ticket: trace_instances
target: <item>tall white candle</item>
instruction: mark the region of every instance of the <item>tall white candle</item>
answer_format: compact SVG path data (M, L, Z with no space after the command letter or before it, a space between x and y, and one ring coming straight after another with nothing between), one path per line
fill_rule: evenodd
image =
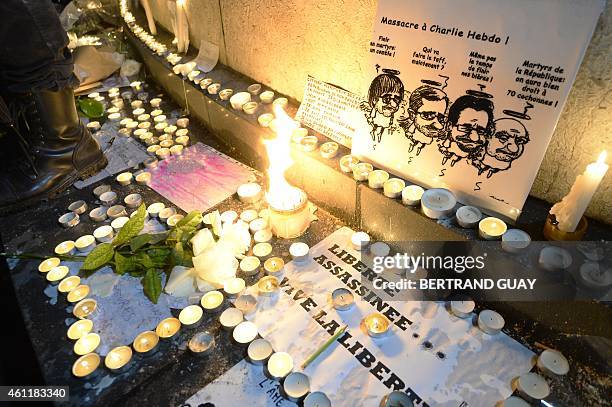
M149 0L141 0L141 2L145 11L146 16L149 28L149 32L150 31L152 35L157 35L157 31L155 21L153 17L153 14L150 5Z
M182 53L187 51L188 44L187 40L188 36L188 25L185 6L185 0L176 0L177 29L178 52Z
M609 167L605 162L607 154L604 150L599 156L597 161L588 165L585 172L577 177L569 193L559 202L552 207L550 213L555 215L560 230L566 232L574 232L579 222L587 208L594 194L606 173Z

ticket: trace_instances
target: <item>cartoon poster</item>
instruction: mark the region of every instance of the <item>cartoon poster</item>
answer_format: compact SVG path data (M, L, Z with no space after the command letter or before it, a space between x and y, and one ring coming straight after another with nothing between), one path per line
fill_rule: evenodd
M408 180L429 187L444 187L453 191L461 203L476 205L511 219L517 219L534 180L603 6L603 0L379 0L378 12L369 48L371 59L371 83L362 93L367 96L361 105L363 120L353 137L353 154Z

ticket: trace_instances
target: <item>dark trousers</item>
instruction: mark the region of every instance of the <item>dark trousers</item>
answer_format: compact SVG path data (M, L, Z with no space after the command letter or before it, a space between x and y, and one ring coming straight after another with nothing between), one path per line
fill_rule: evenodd
M67 86L74 87L79 84L73 73L73 60L71 52L67 47L68 41L66 33L62 27L56 9L50 0L0 0L0 15L3 16L0 26L0 92L21 93L44 90L57 90Z

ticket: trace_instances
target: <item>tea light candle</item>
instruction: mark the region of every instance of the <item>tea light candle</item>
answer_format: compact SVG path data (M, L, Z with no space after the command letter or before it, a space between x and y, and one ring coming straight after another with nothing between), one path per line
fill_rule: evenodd
M499 406L500 407L532 407L529 403L524 400L520 398L515 396L511 396L502 402Z
M499 240L503 234L507 231L507 227L504 221L500 219L493 217L488 217L481 220L478 225L479 229L479 235L482 239L489 240Z
M80 319L83 319L92 314L96 311L97 307L97 302L91 298L87 298L82 300L75 305L73 311L73 315Z
M375 189L382 188L384 184L389 178L389 173L383 170L375 170L371 172L370 172L368 176L368 186L371 188Z
M164 134L164 129L169 126L167 122L163 121L159 122L156 122L154 126L154 128L158 133L163 134Z
M162 320L157 326L155 331L159 338L164 339L170 338L176 334L180 330L181 324L178 318L170 317Z
M368 179L369 175L373 170L373 168L372 164L366 163L359 163L354 165L352 170L353 172L353 178L358 181L365 181Z
M116 218L127 216L127 212L125 207L122 205L115 205L108 208L107 212L107 216L111 219L118 219Z
M396 178L391 178L384 182L383 187L383 193L386 197L393 198L397 198L401 195L403 190L405 187L405 183L402 179Z
M145 114L145 109L141 107L137 107L139 108L135 108L132 112L133 117L137 118L139 116L143 114ZM132 107L134 107L134 104L138 101L134 101L136 102L132 102ZM142 106L142 101L139 101L139 106Z
M78 355L84 355L92 352L99 346L100 342L100 335L91 332L84 335L76 341L73 348L74 352Z
M111 225L104 225L94 230L93 234L97 241L101 243L109 242L112 241L114 235L114 231Z
M95 131L99 130L101 127L100 123L97 121L92 121L88 123L87 123L86 127L90 130Z
M186 135L182 135L184 136L179 136L174 140L176 144L181 145L184 147L186 147L189 143L190 138Z
M173 227L184 218L184 215L180 214L176 214L168 218L166 222L169 227Z
M267 369L269 373L273 379L278 380L285 378L293 369L294 365L292 357L288 353L284 352L274 352L270 357L267 364Z
M284 269L284 262L282 258L278 257L273 257L266 260L264 264L264 269L267 275L275 277L279 279L283 275Z
M248 92L253 95L258 95L260 92L262 88L262 85L260 84L253 84L249 86L248 85L247 90Z
M253 254L259 258L263 258L264 259L268 257L271 254L272 250L272 245L268 243L256 243L253 247Z
M503 250L510 253L517 253L525 249L530 245L531 241L529 234L519 229L508 229L502 236L502 243L501 245Z
M137 184L142 185L147 185L151 180L151 174L148 172L144 171L136 175L136 180ZM131 205L126 202L126 203L127 204L129 208L130 206Z
M396 406L407 407L414 407L414 403L412 401L410 397L407 393L400 391L392 391L383 397L380 404L380 407L392 407Z
M245 222L249 223L258 217L258 213L257 211L252 209L250 209L243 211L240 215L240 219L244 221Z
M98 367L100 363L100 356L94 353L89 353L78 358L75 362L72 367L72 373L75 377L79 377L79 378L87 376L94 372Z
M187 128L189 124L189 118L185 117L177 119L176 124L178 127L183 128Z
M304 373L298 372L293 372L288 374L283 383L283 388L284 392L287 396L290 401L297 402L308 394L310 390L310 382L308 377Z
M345 173L350 173L353 171L353 167L359 163L359 159L357 157L350 155L346 155L341 158L339 163L341 171Z
M535 373L528 372L524 374L517 379L516 384L517 390L520 394L528 397L531 399L540 400L545 398L549 395L550 391L549 385L543 377Z
M82 200L78 200L78 201L73 202L68 206L68 210L77 214L80 215L86 212L88 208L88 207L86 202Z
M167 148L159 148L155 153L158 158L163 159L164 159L170 156L170 150Z
M385 257L389 255L391 249L390 249L389 245L383 242L376 242L371 245L370 246L370 253L375 257Z
M275 99L273 103L273 106L278 106L282 108L285 108L288 104L288 99L284 97L280 97L276 99Z
M321 392L310 392L306 397L303 402L303 407L331 407L331 402L325 393Z
M567 360L561 352L551 349L545 349L538 357L537 362L537 366L540 371L545 374L550 376L557 375L566 375L569 371L569 364Z
M158 164L158 160L154 157L149 157L143 161L144 166L147 168L156 168Z
M274 115L270 113L263 113L265 114L261 114L258 118L258 122L260 126L265 127L269 127L271 123L274 119Z
M150 154L154 154L162 147L159 145L156 144L152 145L147 148L147 152Z
M125 128L130 130L134 131L135 136L136 134L136 130L134 129L141 130L145 130L146 132L146 129L137 129L139 123L136 121L131 121L130 123L126 124Z
M220 311L221 306L224 301L224 296L220 291L214 290L208 292L203 295L200 302L204 310L211 313ZM198 306L197 308L201 311L201 310ZM181 322L186 323L182 321L182 319Z
M166 222L169 218L177 213L176 209L172 207L166 207L159 212L158 216L161 221Z
M162 102L162 99L160 98L154 98L149 101L149 102L151 106L155 108L159 108Z
M272 354L273 350L271 344L265 339L260 338L256 339L250 343L247 349L247 354L248 358L253 364L257 365L261 365L267 361Z
M253 322L247 321L243 321L236 326L233 331L233 338L237 343L242 344L247 344L251 342L256 338L258 334L257 327Z
M248 203L252 203L256 202L260 200L262 196L262 189L260 185L256 183L247 183L239 186L237 190L238 197L241 202Z
M71 303L77 302L82 300L83 299L88 295L90 291L90 287L87 285L81 284L75 288L70 291L67 296L67 301Z
M498 313L494 311L490 310L484 310L479 313L478 318L478 325L481 330L487 334L494 335L500 332L504 325L505 321L503 317Z
M229 211L225 211L220 215L220 219L222 223L232 223L238 218L238 214L237 212L232 210L227 210Z
M259 258L254 256L245 256L240 262L240 268L243 273L247 276L251 276L257 274L261 263Z
M257 218L249 223L249 228L251 232L255 233L258 231L268 229L269 225L267 220L262 218Z
M56 257L52 257L44 260L40 263L38 267L38 271L42 273L47 273L52 269L60 265L60 259Z
M457 222L461 227L466 228L475 228L482 218L482 214L480 210L473 206L467 206L467 205L459 208L456 212L456 218Z
M257 109L259 103L251 101L246 103L242 106L243 111L247 114L254 114Z
M337 288L331 293L332 303L334 308L339 311L343 311L351 309L354 305L354 296L351 291L345 288Z
M93 194L98 198L104 193L111 191L111 186L106 184L102 184L104 185L100 185L93 190Z
M141 195L137 193L133 193L128 195L124 198L124 202L128 208L133 208L131 209L137 208L141 205L143 201ZM136 179L137 179L138 182L138 175L145 174L149 174L144 172L142 173L137 175Z
M543 269L548 271L555 272L561 271L567 269L571 264L573 260L571 255L566 249L559 247L553 246L544 247L540 252L538 260L539 266Z
M207 87L207 92L212 95L217 94L221 87L221 84L219 83L213 83Z
M240 294L234 302L234 306L241 311L243 315L247 316L251 314L256 310L257 306L257 299L253 295L247 294Z
M183 154L184 145L174 145L170 148L170 152L172 156L179 156Z
M133 353L131 348L127 346L119 346L114 348L109 351L105 358L105 366L112 371L114 370L118 370L126 366L131 359Z
M267 229L256 231L253 237L254 241L257 243L262 243L269 242L272 238L272 234L271 230Z
M310 136L306 136L299 142L299 146L302 151L309 152L316 150L318 143L318 139L317 137L313 135L308 135Z
M466 318L470 316L473 311L475 307L474 301L468 300L462 301L450 301L450 310L452 314L460 318Z
M126 216L122 216L115 219L111 222L111 226L115 232L119 232L124 225L128 222L130 218Z
M79 215L73 212L69 212L59 217L58 221L62 227L66 228L70 228L75 226L79 224L80 220Z
M337 155L339 148L339 147L338 143L334 142L327 142L323 144L322 144L320 148L320 153L323 158L329 159L333 158Z
M164 130L164 133L167 134L172 135L176 132L177 128L177 127L173 125L169 125L171 126L167 126Z
M265 276L260 279L257 284L259 295L269 297L277 295L279 291L280 287L279 281L276 277L272 276Z
M132 345L135 351L139 353L147 353L155 349L159 342L159 336L155 332L151 331L144 331L136 336L134 340Z
M119 109L123 109L125 105L124 106L124 101L121 99L113 99L111 102L111 104L115 107Z
M124 137L130 137L131 135L131 130L126 128L123 128L118 130L118 134Z
M73 255L75 252L75 242L74 242L70 240L69 241L65 241L60 243L55 247L54 252L58 255L62 256L63 255Z
M68 267L64 266L56 266L58 267L53 267L47 274L47 281L54 283L59 281L61 280L69 274L67 273L71 270Z
M80 283L80 277L75 275L73 276L69 276L65 278L59 283L58 287L58 291L62 293L68 293L76 288Z
M113 205L117 202L117 194L113 191L109 191L102 194L101 194L99 198L101 202L104 206L109 207Z
M146 114L146 113L138 116L137 119L140 122L145 122L149 121L151 117L150 114Z
M164 140L159 143L159 147L166 148L170 149L169 148L174 145L174 141L172 140Z
M120 120L122 116L121 115L120 113L111 113L107 116L110 121L116 122Z
M232 330L245 319L242 312L236 308L230 307L223 311L220 316L219 320L223 328L227 330Z
M309 251L309 247L306 243L302 242L298 242L291 244L289 252L292 257L293 261L297 263L303 263L308 260Z
M187 326L191 326L201 321L202 316L203 312L202 308L196 305L191 305L184 308L179 314L179 320L183 325ZM202 301L205 300L203 296Z
M89 215L90 219L95 222L101 222L107 219L107 209L104 207L99 207L94 209L89 213Z
M161 202L157 202L148 206L147 209L148 214L152 217L158 217L160 212L165 208L165 204Z
M365 250L368 246L370 242L370 237L367 233L360 231L352 234L351 239L352 247L356 250L360 251Z
M379 338L385 336L389 332L391 324L389 320L385 315L378 313L373 313L365 317L363 321L368 334L370 336L374 338Z
M234 277L229 279L224 282L224 292L227 294L228 298L236 298L239 294L243 292L246 286L245 281L241 278Z
M124 172L119 174L116 178L116 180L120 185L125 186L130 184L132 180L133 176L132 173L128 172Z
M433 188L424 192L421 197L421 207L424 214L431 219L440 219L450 217L452 214L457 201L453 193L447 189L437 188Z
M259 96L262 103L269 104L273 102L274 96L275 95L273 91L268 90L263 92Z
M214 347L215 343L214 337L206 331L196 333L189 341L188 344L189 349L197 356L204 356Z
M73 340L77 340L90 332L93 328L93 321L86 319L80 319L75 322L68 328L67 335L69 339Z

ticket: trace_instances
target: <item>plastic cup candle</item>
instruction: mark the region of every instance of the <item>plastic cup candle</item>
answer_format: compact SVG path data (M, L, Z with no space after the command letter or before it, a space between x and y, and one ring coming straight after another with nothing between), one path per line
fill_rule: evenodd
M352 169L353 173L353 178L358 181L364 181L368 180L369 174L373 171L373 167L371 164L367 163L359 163L354 165Z
M203 315L203 311L201 307L197 305L190 305L181 310L179 314L179 320L183 325L187 326L191 326L196 324L200 322Z
M75 362L72 367L72 374L77 377L83 377L87 376L95 371L98 367L101 361L100 356L94 353L89 353L78 358Z
M159 336L155 332L151 331L145 331L136 336L132 344L135 351L139 353L146 353L152 351L158 345L159 341Z
M88 295L90 291L90 287L88 285L84 285L82 284L73 289L68 293L67 298L68 302L74 303L75 302L81 301L83 299Z
M338 143L334 142L327 142L323 144L322 144L320 148L320 153L323 158L329 159L333 158L337 155L339 148L339 147Z
M402 192L405 187L405 182L398 178L391 178L384 182L383 187L383 193L386 197L393 198L398 198L402 193Z
M354 304L354 296L351 291L345 288L338 288L333 291L331 297L333 306L336 310L343 311L347 310L352 308Z
M80 283L80 277L75 275L76 276L70 276L65 278L59 283L58 287L58 291L64 293L68 293L78 287Z
M263 243L268 242L272 239L273 235L270 229L264 229L264 230L260 230L256 232L253 236L254 241L257 243Z
M447 189L437 188L433 188L424 192L421 197L421 207L424 214L431 219L438 219L447 218L451 216L457 202L453 193Z
M264 269L267 275L269 275L280 279L284 271L284 262L282 258L278 257L273 257L266 260L264 264Z
M68 338L72 340L77 340L90 332L93 328L93 321L86 319L78 320L71 325L68 330L67 333Z
M504 325L505 321L503 317L498 313L494 311L490 310L484 310L479 313L478 318L478 325L481 330L487 334L494 335L500 332Z
M452 314L460 318L466 318L470 316L473 311L475 307L474 301L468 300L462 301L450 301L450 310Z
M284 392L288 397L290 401L296 402L303 398L309 393L310 389L310 382L308 376L303 373L299 372L293 372L288 374L283 383L283 388Z
M93 299L87 298L82 300L75 305L73 311L73 315L80 319L83 319L95 312L97 308L97 302Z
M505 222L500 219L493 217L488 217L481 220L478 225L479 231L479 235L482 239L489 240L499 240L503 234L507 231L507 227Z
M47 273L54 268L60 265L60 259L56 257L52 257L47 259L46 259L41 262L38 267L39 272L43 273Z
M216 312L220 310L222 303L223 305L224 298L223 294L219 291L213 290L215 291L210 291L203 295L200 302L205 311L210 312ZM198 306L197 308L201 310ZM182 321L182 319L181 322L186 323Z
M244 291L246 285L245 281L241 278L236 277L227 280L224 284L224 291L229 298L236 298L240 293Z
M309 246L305 243L301 242L292 243L289 249L289 252L292 257L293 261L297 263L301 263L305 262L308 258L309 250Z
M346 155L341 158L339 163L341 171L345 173L349 173L353 171L353 167L359 163L359 159L357 157L350 155Z
M245 256L240 262L240 269L243 273L243 274L247 276L251 276L257 274L261 263L258 257L252 256Z
M89 333L84 335L75 342L73 350L78 355L84 355L92 352L99 346L100 342L100 337L97 333Z
M526 396L531 399L540 400L545 398L549 395L550 391L549 385L543 377L535 373L528 372L524 374L517 379L516 384L516 388L520 395Z
M72 241L64 241L59 244L55 247L54 252L58 255L73 255L75 251L75 243Z
M569 364L567 360L561 352L551 349L546 349L539 355L536 363L539 370L546 375L550 376L559 375L557 376L566 375L569 371Z
M401 193L402 201L403 204L409 206L417 206L420 204L423 193L425 192L423 188L417 185L409 185L404 188Z
M271 377L277 380L283 379L293 370L294 364L292 357L288 353L284 352L276 352L270 356L267 365L267 369Z
M387 317L382 314L378 313L373 313L364 318L363 322L369 336L376 338L384 336L389 332L391 323Z
M247 294L240 294L234 302L234 306L242 312L246 316L252 314L256 310L257 306L257 299L253 295Z
M119 346L114 348L109 351L105 358L105 365L108 369L113 370L117 370L123 368L131 359L133 354L132 349L128 346Z
M375 170L370 172L368 176L368 185L370 188L377 189L382 188L384 184L389 178L389 173L383 170Z
M248 184L243 184L238 187L237 191L238 197L241 202L249 203L253 203L259 201L262 196L262 189L260 185L255 183L246 183Z
M466 228L475 228L482 218L482 214L480 210L473 206L461 206L456 212L456 218L457 222L461 227Z
M508 229L502 236L502 241L501 245L503 250L510 253L516 253L521 251L525 249L529 246L531 242L531 238L529 234L519 229Z
M352 246L355 250L361 251L366 249L370 243L370 237L367 233L363 232L359 231L361 232L356 232L352 234L351 238L351 242Z
M261 338L255 340L250 343L247 349L247 355L252 364L261 365L272 355L273 351L271 344L266 340Z
M269 256L271 254L272 250L272 245L268 243L258 243L253 246L253 255L258 257L259 258L265 258Z
M236 308L230 307L223 311L220 316L219 320L223 328L227 330L232 330L245 319L242 312Z
M58 266L53 268L48 272L46 273L46 277L47 281L52 282L57 282L63 279L67 276L69 272L69 268L65 266Z
M279 292L280 286L279 280L273 276L267 276L262 278L258 281L257 286L259 293L259 295L269 297L276 295Z
M157 326L155 331L159 338L165 339L170 338L176 334L180 330L181 324L178 318L170 317L161 321Z

